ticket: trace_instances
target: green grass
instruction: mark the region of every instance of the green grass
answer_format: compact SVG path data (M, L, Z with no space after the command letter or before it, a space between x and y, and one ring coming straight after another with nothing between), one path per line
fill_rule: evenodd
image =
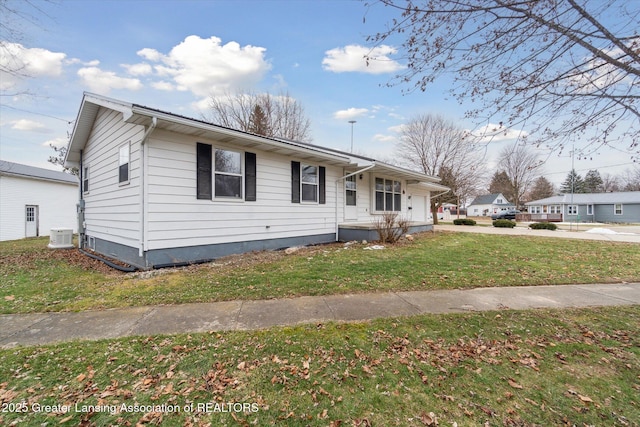
M390 426L425 426L436 417L440 426L495 425L519 426L566 425L639 426L640 414L640 306L585 309L513 311L418 316L348 324L334 323L270 329L261 331L139 337L95 342L80 342L0 351L0 401L6 405L0 415L0 425L134 425L139 422L167 426L197 425ZM85 405L119 408L123 405L177 405L181 412L136 413L82 412ZM200 406L201 411L184 413L185 405L229 403L247 404L254 411L215 412L216 406ZM68 405L72 409L65 413L33 412L44 405ZM7 411L9 402L13 408L24 403L25 413Z
M2 260L0 264L0 313L21 313L51 311L74 311L143 305L217 301L240 299L248 300L313 295L504 286L634 281L640 280L640 251L635 244L464 233L428 233L417 237L415 242L388 247L383 250L364 250L363 245L354 245L346 249L340 244L307 248L291 256L280 252L249 254L229 258L218 263L140 274L128 274L96 271L90 259L71 251L49 251L43 238L1 243Z

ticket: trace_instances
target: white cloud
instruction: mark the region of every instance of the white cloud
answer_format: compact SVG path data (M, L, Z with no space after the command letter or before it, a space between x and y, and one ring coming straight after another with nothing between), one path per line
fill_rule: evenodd
M397 49L387 45L383 45L373 48L357 45L348 45L344 47L331 49L325 52L325 57L322 62L323 68L326 70L338 73L343 72L360 72L372 74L380 74L396 72L405 67L388 56L397 53Z
M58 148L59 148L63 147L67 145L69 141L66 137L59 137L52 139L46 141L41 145L45 147L49 147L52 145Z
M398 141L398 137L393 135L377 134L376 133L373 137L374 140L377 141L384 143L394 143Z
M516 140L516 139L529 136L526 131L521 131L504 127L502 124L494 124L490 123L474 130L467 130L468 133L475 138L475 142L480 143L497 142L501 141Z
M26 119L21 119L11 122L11 128L15 130L45 133L50 132L42 123Z
M264 56L266 48L248 45L243 47L232 41L223 45L220 38L212 37L205 39L193 35L185 38L183 42L172 48L168 54L164 54L154 49L146 48L137 52L139 56L153 63L157 63L154 67L156 74L163 77L170 77L173 81L173 87L177 90L185 90L204 97L214 94L221 94L230 90L249 87L260 81L271 66L266 60Z
M77 74L81 79L83 83L93 91L99 93L107 93L112 89L117 89L138 90L142 88L142 84L139 79L121 77L117 76L114 72L102 70L96 67L86 67L78 70Z
M369 110L365 108L352 108L354 107L348 109L336 111L333 116L336 119L342 120L351 119L363 116L369 112Z
M56 77L61 75L66 54L59 52L54 52L40 48L27 48L20 44L5 42L0 45L0 70L14 70L15 73L0 72L0 87L4 90L12 88L15 86L21 77Z
M151 84L152 87L158 90L167 91L172 91L176 89L174 85L172 83L165 81L158 81L160 82L155 82Z
M123 66L131 76L143 76L151 74L153 70L151 66L147 63L132 64L134 65L126 64L122 64L122 68Z

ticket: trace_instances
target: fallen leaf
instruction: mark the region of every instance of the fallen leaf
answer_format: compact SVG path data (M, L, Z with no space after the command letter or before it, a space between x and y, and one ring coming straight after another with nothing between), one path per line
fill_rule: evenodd
M86 377L87 376L83 373L79 374L76 378L76 379L78 382L82 382Z
M522 386L514 381L513 379L508 379L508 382L511 387L518 389L523 389L523 386Z
M437 418L433 412L428 412L430 413L423 412L421 415L421 420L424 425L431 426L437 426L438 424Z
M6 301L13 301L15 300L15 296L13 295L8 295L10 296L5 296L4 299Z
M583 402L587 403L591 403L594 401L589 397L578 394L578 398Z

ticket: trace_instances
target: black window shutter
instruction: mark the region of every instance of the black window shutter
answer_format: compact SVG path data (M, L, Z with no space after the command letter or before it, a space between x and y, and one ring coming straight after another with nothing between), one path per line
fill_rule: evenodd
M326 168L321 166L319 168L319 204L326 204Z
M292 177L291 182L292 189L291 202L294 203L300 203L300 184L301 179L300 162L292 161L291 164L291 173Z
M212 146L208 144L197 143L197 199L212 199Z
M245 152L245 201L256 201L257 197L256 168L256 153Z

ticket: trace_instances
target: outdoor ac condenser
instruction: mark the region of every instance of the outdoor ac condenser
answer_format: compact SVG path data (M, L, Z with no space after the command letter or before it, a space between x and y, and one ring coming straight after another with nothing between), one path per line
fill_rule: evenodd
M49 248L56 249L66 249L74 247L73 242L73 230L69 228L52 228L50 234L50 242L48 245Z

